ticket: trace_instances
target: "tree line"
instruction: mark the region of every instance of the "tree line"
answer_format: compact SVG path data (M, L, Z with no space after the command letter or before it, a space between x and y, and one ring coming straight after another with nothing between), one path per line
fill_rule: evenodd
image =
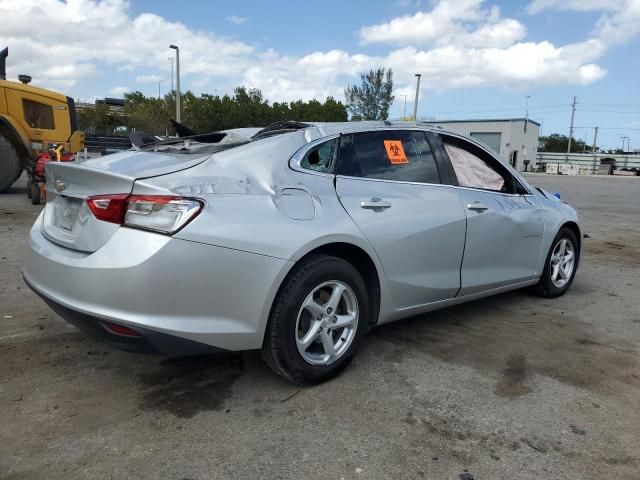
M188 90L181 97L181 123L199 133L242 127L261 127L280 120L328 122L347 121L351 112L351 120L387 120L393 99L393 71L380 68L361 74L361 85L348 86L345 90L346 105L330 96L323 102L314 99L307 101L299 100L291 102L269 102L259 89L248 89L242 86L235 88L233 95L220 96L204 93L198 96ZM124 94L124 107L113 108L102 103L80 109L78 113L79 128L86 132L104 134L126 134L135 128L158 136L173 132L169 120L175 117L175 90L161 97L148 97L138 91Z
M217 96L205 93L197 96L189 90L181 95L181 123L198 133L202 133L240 127L262 127L274 122L282 120L312 121L327 122L348 120L346 106L332 97L327 97L323 103L314 99L307 101L299 100L291 102L269 102L258 89L248 89L244 87L237 87L232 95ZM169 119L175 119L175 91L160 97L147 97L139 91L124 94L124 106L120 108L111 108L103 103L81 109L78 113L78 124L81 131L103 134L125 134L134 129L157 135L173 134Z
M567 153L568 143L568 136L556 133L546 136L539 136L539 151L546 152L563 153ZM591 153L593 149L593 145L585 144L584 140L573 137L571 144L571 153ZM596 145L596 152L600 151L604 153L615 154L620 154L624 153L622 149L618 148L614 149L600 150Z

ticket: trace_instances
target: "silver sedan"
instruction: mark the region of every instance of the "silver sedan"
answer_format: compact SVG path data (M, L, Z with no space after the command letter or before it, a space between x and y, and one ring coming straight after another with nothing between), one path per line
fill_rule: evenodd
M333 377L348 365L366 331L377 325L525 286L548 298L561 295L570 287L578 266L582 236L576 211L555 196L535 188L485 146L468 138L418 123L361 122L320 124L282 122L263 129L237 129L189 138L160 141L148 136L134 150L84 162L47 164L47 204L31 231L23 278L61 316L119 349L181 355L215 351L259 349L272 370L294 383L312 384Z

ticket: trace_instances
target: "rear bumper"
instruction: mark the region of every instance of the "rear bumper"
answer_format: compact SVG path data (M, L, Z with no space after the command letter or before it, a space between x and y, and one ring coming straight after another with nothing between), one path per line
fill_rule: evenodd
M127 327L138 333L139 336L120 335L112 332L107 329L103 320L99 318L70 309L52 300L41 294L29 284L25 278L25 283L46 302L51 309L61 317L85 333L115 349L136 353L159 354L175 357L216 353L225 351L224 349L139 327Z
M27 284L64 318L119 348L137 348L141 345L131 345L129 339L104 337L102 322L108 321L134 329L152 346L151 350L171 353L167 343L189 343L194 350L186 353L181 346L178 354L199 353L203 345L225 350L247 350L261 347L270 308L278 288L290 266L290 262L277 258L193 242L122 227L98 250L90 254L67 249L52 242L41 234L41 217L31 229L23 275Z

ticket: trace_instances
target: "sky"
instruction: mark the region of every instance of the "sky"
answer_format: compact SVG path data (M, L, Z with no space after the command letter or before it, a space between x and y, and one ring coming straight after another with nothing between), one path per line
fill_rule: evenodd
M575 136L592 144L594 127L599 126L598 143L603 149L621 147L621 136L628 136L631 149L640 148L640 0L417 0L229 1L185 0L181 2L158 0L0 0L0 47L9 46L8 78L31 74L34 85L54 89L80 100L121 96L127 91L140 91L147 95L165 94L171 87L171 43L180 46L181 90L224 95L240 85L260 89L271 102L332 97L344 101L344 86L359 82L359 73L380 66L393 69L395 101L389 117L398 118L413 110L416 72L422 74L417 116L443 119L524 117L528 106L529 117L542 124L542 134L568 134L572 99L576 95Z

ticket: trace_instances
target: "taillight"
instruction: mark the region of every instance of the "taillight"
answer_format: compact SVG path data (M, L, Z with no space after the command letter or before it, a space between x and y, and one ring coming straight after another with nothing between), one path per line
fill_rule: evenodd
M132 196L127 200L128 205L124 219L124 225L165 233L174 233L183 227L194 217L200 212L202 205L199 201L170 196Z
M114 223L121 224L123 220L127 204L126 202L129 196L128 194L120 194L116 195L104 195L94 196L87 198L88 205L94 216L99 220Z
M88 206L97 219L126 226L148 230L166 234L173 234L182 228L200 212L203 206L202 201L175 196L159 195L139 195L118 194L114 195L100 195L87 198Z

